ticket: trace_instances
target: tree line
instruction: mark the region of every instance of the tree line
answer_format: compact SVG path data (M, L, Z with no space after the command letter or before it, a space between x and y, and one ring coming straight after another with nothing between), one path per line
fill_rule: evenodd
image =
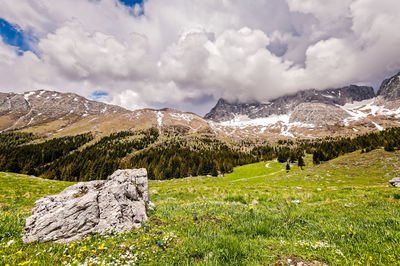
M256 144L230 143L208 137L186 136L175 134L160 136L156 128L143 131L113 133L96 141L91 133L68 137L43 140L30 133L0 133L0 171L20 173L39 176L50 179L70 181L84 181L104 179L118 169L143 167L148 170L149 178L158 180L201 175L210 175L215 176L231 172L235 166L275 159L284 164L290 169L290 164L297 163L300 168L304 166L304 154L312 154L314 164L325 162L344 154L356 151L367 152L380 147L384 147L386 151L393 151L400 148L400 128L392 128L351 138L329 138L314 140L282 140L274 144Z
M138 153L133 156L122 165L126 168L134 168L143 167L148 170L149 179L161 179L182 178L191 176L206 175L218 176L220 174L231 172L235 166L253 163L259 161L260 157L252 153L242 152L219 141L206 138L199 138L194 141L188 142L184 139L172 141L160 144Z
M0 138L3 142L0 146L0 170L2 171L20 173L31 175L41 175L39 168L53 162L75 150L94 138L91 134L82 134L80 135L67 137L50 139L43 142L33 143L28 143L36 138L31 135L18 133L12 134L8 133L6 134L0 134Z

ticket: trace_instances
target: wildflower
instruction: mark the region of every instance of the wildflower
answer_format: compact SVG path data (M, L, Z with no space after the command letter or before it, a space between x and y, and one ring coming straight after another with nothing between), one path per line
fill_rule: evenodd
M369 260L372 261L373 260L372 256L369 256Z
M21 263L17 264L20 266L26 265L30 263L30 261L26 261Z
M99 249L101 250L105 249L105 245L106 244L102 243Z
M22 254L22 251L17 251L16 254Z

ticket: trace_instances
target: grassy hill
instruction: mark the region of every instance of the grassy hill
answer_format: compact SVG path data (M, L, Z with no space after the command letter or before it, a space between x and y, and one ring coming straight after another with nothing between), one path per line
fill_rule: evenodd
M235 169L233 173L220 178L212 177L198 177L175 180L149 182L152 200L157 205L156 210L150 213L150 220L139 230L111 236L93 235L80 242L65 245L49 243L22 245L21 238L25 219L35 200L42 196L59 192L72 183L44 180L27 176L4 173L0 174L0 265L28 265L89 264L97 265L113 263L146 265L153 264L247 265L294 264L299 262L334 265L396 265L400 259L400 190L389 186L387 180L400 175L400 151L390 153L379 149L368 153L357 152L343 156L321 165L312 166L311 158L307 158L305 170L301 170L294 165L288 174L283 165L273 161L243 166Z

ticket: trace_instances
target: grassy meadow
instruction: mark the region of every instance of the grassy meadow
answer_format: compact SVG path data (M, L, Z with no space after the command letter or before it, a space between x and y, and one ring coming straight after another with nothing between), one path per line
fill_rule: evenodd
M203 265L294 265L304 263L311 265L400 265L400 190L389 185L387 181L400 175L400 151L390 153L379 149L368 153L354 152L318 166L312 165L311 158L306 159L306 166L303 171L294 165L287 174L285 165L272 161L237 167L233 173L220 177L197 177L175 180L150 182L151 197L157 208L149 213L150 218L140 229L113 235L92 235L81 241L67 244L42 243L22 244L21 236L26 218L35 201L42 196L58 193L73 183L53 181L9 173L0 173L0 265L172 265L198 264Z

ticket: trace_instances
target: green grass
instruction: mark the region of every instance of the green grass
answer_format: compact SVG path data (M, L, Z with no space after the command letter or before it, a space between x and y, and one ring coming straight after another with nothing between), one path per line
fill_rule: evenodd
M64 245L49 243L22 245L21 238L25 219L35 200L44 195L57 193L72 183L57 182L11 174L0 174L0 265L6 264L15 265L20 263L46 265L90 263L94 265L107 264L127 264L134 261L137 265L162 264L241 265L289 264L287 261L334 265L399 265L400 257L400 189L389 186L387 181L400 175L400 152L391 153L377 150L366 154L355 153L344 156L322 165L312 166L310 157L306 159L306 166L304 172L295 166L286 174L285 165L274 162L267 162L238 167L234 172L223 177L201 177L164 181L151 181L150 186L151 197L157 208L150 213L150 220L139 230L111 236L94 235L80 242Z

